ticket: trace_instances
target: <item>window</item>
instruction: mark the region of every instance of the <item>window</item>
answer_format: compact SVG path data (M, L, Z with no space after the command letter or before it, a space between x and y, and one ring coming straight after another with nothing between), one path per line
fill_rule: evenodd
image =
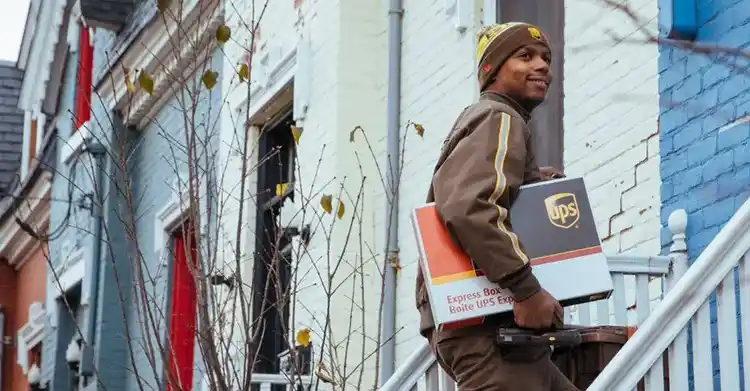
M192 272L192 265L197 264L198 254L193 227L188 223L183 223L182 228L174 234L170 308L168 341L169 347L168 367L170 372L166 379L167 391L188 391L192 389L193 379L196 320L197 296L194 278Z
M533 142L537 163L541 166L552 166L563 168L563 121L564 41L564 1L516 0L499 0L497 4L497 19L499 23L514 21L530 23L537 26L544 32L551 44L553 53L552 60L553 83L550 87L545 102L534 110L530 123L530 127L534 136Z
M93 58L94 48L91 42L91 33L88 27L80 23L79 28L80 33L78 41L79 49L79 55L77 76L75 102L74 123L73 132L79 129L90 119L91 111L92 83Z
M280 226L279 217L283 204L288 200L293 201L293 188L295 160L295 146L290 127L293 123L291 112L287 112L275 125L264 127L259 142L259 159L263 162L258 170L258 203L256 225L256 237L255 250L257 262L254 263L253 284L257 287L268 287L255 290L253 301L254 324L265 327L258 349L258 361L254 370L261 373L277 373L281 370L277 356L289 347L289 307L286 302L288 295L277 296L277 286L283 292L288 292L290 283L291 265L288 252L282 251L290 241L285 227ZM287 193L279 197L276 193L276 184L289 183ZM266 281L270 278L271 283L267 286Z

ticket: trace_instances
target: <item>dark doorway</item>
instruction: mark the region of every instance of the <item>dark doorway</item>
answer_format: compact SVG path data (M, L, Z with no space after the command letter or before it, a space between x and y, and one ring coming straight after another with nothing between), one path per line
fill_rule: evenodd
M253 299L253 319L256 327L264 327L263 335L257 346L259 353L254 373L280 373L277 355L289 348L289 306L287 300L290 282L291 266L287 253L280 251L289 244L289 239L284 233L284 227L280 226L279 215L285 202L294 200L295 145L291 130L293 123L291 108L282 115L262 128L258 146L258 158L262 163L257 170L257 197L255 243L255 255L253 283L255 288ZM287 191L279 197L276 190L278 184L288 184ZM279 386L278 390L286 390L285 386ZM283 295L278 295L279 287Z

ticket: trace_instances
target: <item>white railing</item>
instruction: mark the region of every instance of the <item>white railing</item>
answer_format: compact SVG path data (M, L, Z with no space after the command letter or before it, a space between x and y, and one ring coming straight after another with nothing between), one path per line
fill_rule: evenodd
M665 381L657 381L663 371L661 366L663 354L667 353L669 369L669 390L689 390L688 368L692 364L693 372L693 389L697 391L714 391L715 373L719 371L718 380L722 391L741 391L740 373L744 368L744 390L750 391L750 342L750 225L750 201L746 201L689 268L687 264L686 247L683 241L673 243L672 252L682 252L674 268L680 278L666 287L668 291L661 304L640 326L631 339L612 360L588 390L593 391L630 391L645 376L647 390L665 390ZM718 341L714 341L711 334L710 297L715 294L716 298L717 328ZM684 214L670 216L669 227L684 228L687 219ZM740 367L740 348L737 337L741 333L744 337L744 343L741 348L745 368ZM714 342L718 342L719 366L713 367ZM688 343L692 345L692 363L688 360ZM688 324L692 327L692 341L688 341ZM738 328L738 314L742 314L741 323ZM739 303L736 297L739 289Z
M271 391L273 386L285 385L285 391L298 391L302 390L306 391L311 390L315 381L313 376L296 376L292 379L289 375L281 374L276 374L254 373L249 381L254 388L260 391ZM213 391L206 377L204 377L200 389L203 391Z
M565 308L565 324L593 326L598 325L634 326L647 317L650 311L651 303L658 301L661 296L661 283L664 278L669 279L673 277L669 273L672 262L672 256L657 256L645 257L622 255L608 256L608 263L613 280L614 290L610 299Z
M281 374L268 374L256 373L252 375L251 384L255 385L259 385L259 391L271 391L273 385L286 385L286 391L310 390L314 381L311 376L296 376L292 379L289 376ZM295 383L291 385L292 381L293 379Z
M608 261L614 284L614 292L609 299L565 308L565 324L582 325L607 325L634 326L642 322L650 315L652 303L658 303L662 295L662 280L666 286L673 285L673 281L679 277L673 266L677 259L686 263L685 250L685 225L669 224L674 243L681 243L680 250L673 246L670 256L661 256L643 257L624 255L609 256ZM456 389L455 383L439 368L427 343L423 343L396 371L386 384L381 387L381 391L452 391ZM676 211L669 219L674 220L673 216L684 215L684 211ZM674 391L689 390L686 388L669 388ZM654 370L654 377L658 372L658 365Z

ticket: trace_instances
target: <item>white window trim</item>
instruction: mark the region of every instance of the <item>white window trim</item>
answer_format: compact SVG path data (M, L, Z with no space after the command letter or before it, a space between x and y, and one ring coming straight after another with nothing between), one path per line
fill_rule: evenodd
M39 153L42 149L42 143L44 139L44 136L47 124L46 123L46 116L41 112L41 108L37 108L35 111L35 118L37 122L37 127L35 144L36 148L35 155L38 159L40 157L40 153Z
M275 100L279 98L279 93L287 86L294 82L293 111L293 117L298 126L303 126L310 103L310 83L312 74L308 69L311 62L311 52L309 39L303 33L294 47L285 53L281 47L275 46L273 42L258 43L259 50L253 58L253 71L257 78L251 89L249 99L249 115L245 115L248 104L248 98L244 97L232 108L242 122L247 117L250 123L262 122L263 118L269 114L263 111L273 104ZM242 236L240 246L248 254L252 254L254 244L248 229L248 234ZM252 262L246 262L243 274L246 278L252 275L253 269ZM251 126L250 135L258 135L261 129L256 126ZM257 159L256 151L250 151L251 156ZM240 139L238 145L251 141ZM256 218L253 211L250 216L245 216L245 221L249 217ZM229 151L236 158L239 154ZM222 186L231 187L230 183ZM258 179L254 178L251 183Z
M248 117L252 123L255 116L273 100L284 87L294 80L297 72L297 46L279 58L269 67L268 65L270 55L269 52L259 54L258 60L261 73L267 75L252 87L250 93L250 105ZM235 112L243 114L244 119L245 108L247 104L247 99L243 99L240 103L235 106Z
M67 142L62 145L60 153L60 161L66 165L70 164L74 157L83 151L84 147L92 138L92 133L90 129L91 120L89 120L82 124L80 128L74 131L72 135L68 138Z
M53 298L57 299L63 295L78 283L82 282L85 276L85 257L83 248L79 248L73 252L59 265L55 269L55 275L50 276L50 284L52 284ZM57 280L54 279L56 275Z
M29 307L29 317L27 323L20 328L17 333L17 362L22 369L23 374L26 375L29 369L28 355L28 351L41 343L44 338L44 331L47 324L47 316L44 306L39 302L33 302Z
M170 260L168 248L171 243L171 235L179 226L183 222L189 217L188 212L191 206L192 202L187 181L189 177L188 173L183 172L175 176L171 184L172 193L166 203L156 214L154 221L154 253L159 254L160 262L160 267L166 269L170 266ZM203 361L197 334L194 338L195 342L194 367L195 380L202 376L198 363L202 363ZM168 327L162 327L160 331L162 341L166 341L169 330ZM201 189L196 189L203 197L206 193L201 185ZM169 301L171 293L167 289L165 299ZM160 381L163 381L163 372L157 375ZM198 328L201 325L196 324Z
M64 242L60 250L60 254L67 254L64 260L54 268L54 274L48 274L47 283L47 290L46 305L50 326L53 330L57 328L58 324L58 300L77 284L83 284L86 277L86 270L85 253L84 249L79 247L71 251L69 242ZM81 303L81 308L88 303L88 298L83 296L84 288L82 286Z
M155 238L154 243L154 252L158 252L161 254L162 264L166 264L166 257L162 250L169 246L171 233L186 219L190 204L189 190L186 182L187 174L182 174L176 176L172 183L172 194L165 204L156 214L154 225Z

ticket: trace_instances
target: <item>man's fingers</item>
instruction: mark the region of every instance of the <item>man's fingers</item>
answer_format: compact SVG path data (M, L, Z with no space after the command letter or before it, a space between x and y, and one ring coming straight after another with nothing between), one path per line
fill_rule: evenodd
M565 176L562 170L549 166L543 166L545 167L540 167L539 170L545 178L546 179L564 178Z

